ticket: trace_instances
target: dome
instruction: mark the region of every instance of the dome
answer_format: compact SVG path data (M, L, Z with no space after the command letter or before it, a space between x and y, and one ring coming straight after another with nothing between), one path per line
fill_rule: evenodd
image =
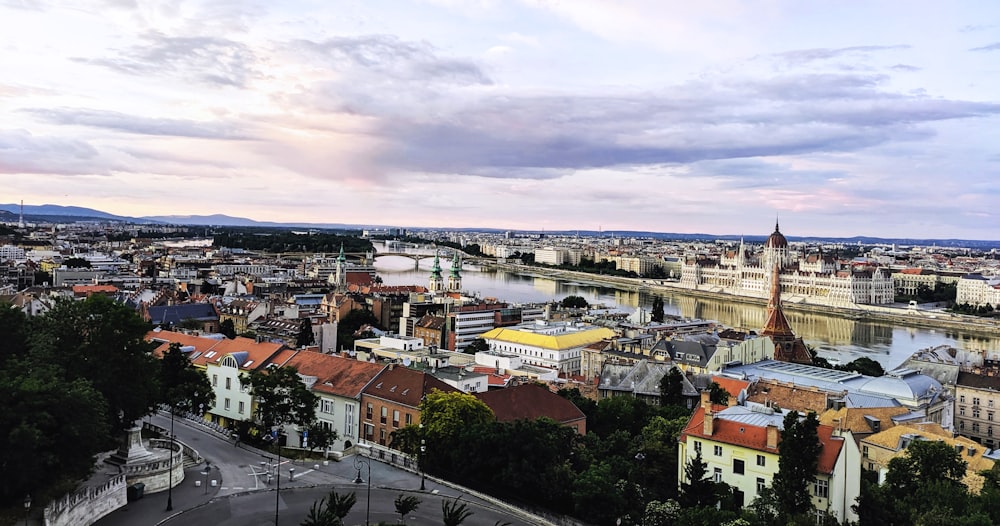
M785 237L781 234L779 230L778 223L776 222L775 230L768 238L765 244L765 248L777 248L784 249L788 247L788 243Z
M900 400L919 400L930 397L942 391L942 385L932 377L910 370L899 370L888 373L881 377L877 377L863 384L859 391L887 396Z

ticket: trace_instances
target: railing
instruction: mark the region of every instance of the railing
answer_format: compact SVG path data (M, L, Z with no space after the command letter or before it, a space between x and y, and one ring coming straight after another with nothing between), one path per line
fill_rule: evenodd
M77 506L107 497L112 492L123 491L126 485L125 474L120 474L113 477L100 486L85 488L74 493L68 494L45 507L43 514L46 525L59 524L62 516L74 510ZM100 517L94 517L95 520Z

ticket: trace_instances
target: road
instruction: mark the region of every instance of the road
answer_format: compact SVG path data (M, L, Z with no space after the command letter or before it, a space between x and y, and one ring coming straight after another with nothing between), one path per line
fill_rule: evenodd
M198 451L212 468L203 476L204 464L187 469L185 479L172 490L172 510L166 511L167 492L148 494L96 522L97 526L216 524L220 526L274 525L276 506L281 524L296 525L302 522L313 503L335 488L340 492L355 491L358 500L345 524L364 524L368 484L354 484L359 472L352 456L340 461L291 461L282 457L280 472L280 492L276 493L279 483L272 477L270 484L261 473L276 460L273 454L242 445L237 448L232 440L195 422L176 417L173 430L178 439ZM394 500L401 493L415 496L424 501L407 525L441 524L441 498L459 498L470 505L475 514L464 525L507 523L518 526L540 523L522 518L528 516L502 509L430 478L425 481L426 491L420 491L421 476L378 461L371 461L371 524L397 521L400 517L395 513ZM153 424L169 430L170 421L166 414L156 414L147 419ZM361 463L361 476L368 482L369 466ZM294 480L289 480L290 469L294 469Z

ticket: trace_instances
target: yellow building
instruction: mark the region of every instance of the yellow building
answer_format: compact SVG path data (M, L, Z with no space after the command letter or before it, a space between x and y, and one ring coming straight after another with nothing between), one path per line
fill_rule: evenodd
M589 345L617 336L614 330L576 323L546 322L539 320L534 323L490 330L480 336L489 344L491 351L520 355L523 363L557 370L561 374L580 375L583 349Z
M684 468L699 453L716 482L724 482L733 487L738 501L744 506L748 505L766 488L771 486L779 465L779 446L784 414L757 404L745 406L715 406L710 403L707 392L703 392L701 405L697 408L680 436L678 469L680 482L685 482ZM810 490L813 497L813 504L818 513L830 513L840 522L859 520L851 508L860 493L861 468L857 449L849 431L841 435L831 426L819 425L817 430L822 447L815 479Z

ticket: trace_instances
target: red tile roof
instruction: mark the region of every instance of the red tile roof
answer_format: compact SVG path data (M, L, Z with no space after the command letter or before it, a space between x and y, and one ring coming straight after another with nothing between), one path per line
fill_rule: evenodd
M330 355L305 351L299 353L286 364L295 367L300 374L317 377L317 380L312 389L316 391L351 398L359 398L362 391L386 366L382 364L372 363L335 355Z
M721 376L713 376L711 380L727 391L732 398L734 399L739 396L740 392L749 387L750 382L727 377L719 375Z
M418 407L424 394L436 389L445 392L462 392L457 389L427 373L400 366L386 367L363 391L364 394L384 399L411 407Z
M548 417L560 423L570 423L586 418L583 412L567 399L552 392L547 388L533 383L526 383L518 386L494 390L482 393L475 393L475 396L488 405L494 412L498 421L505 422L524 419L534 420L540 417Z
M713 424L713 434L709 436L703 433L703 429L705 413L704 407L699 406L680 435L680 441L686 443L688 436L721 443L745 447L755 450L777 454L777 450L767 448L766 427L757 426L728 420L716 417ZM844 440L833 436L834 427L819 424L817 431L819 439L823 446L819 457L818 472L832 474L837 459L844 444ZM713 406L713 411L724 410L725 406ZM780 431L778 441L780 445Z

